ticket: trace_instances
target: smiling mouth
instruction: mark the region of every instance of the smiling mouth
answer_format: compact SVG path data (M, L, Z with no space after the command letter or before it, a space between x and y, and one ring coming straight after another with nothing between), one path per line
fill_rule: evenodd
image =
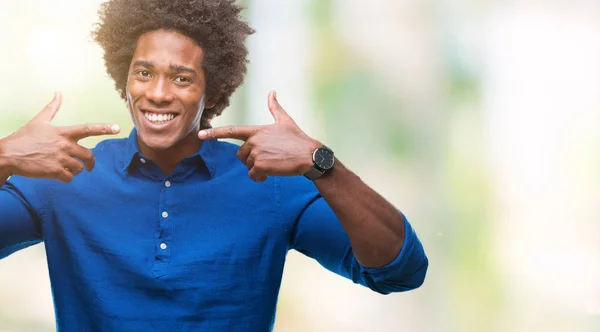
M171 113L161 114L144 111L143 113L145 118L154 124L165 124L171 121L176 118L179 114Z

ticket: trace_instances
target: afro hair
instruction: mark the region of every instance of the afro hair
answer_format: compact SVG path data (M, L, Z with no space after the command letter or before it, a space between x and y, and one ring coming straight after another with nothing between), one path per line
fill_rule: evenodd
M101 5L99 12L100 20L92 34L95 41L103 48L105 65L108 73L114 81L121 98L126 99L126 87L129 68L139 37L146 32L163 29L178 32L192 39L202 48L205 55L202 66L207 79L206 93L208 98L218 100L214 108L204 110L201 126L204 128L229 105L231 96L238 86L242 85L247 68L247 58L248 52L245 42L248 36L254 33L253 29L241 19L242 7L236 4L234 0L109 0Z

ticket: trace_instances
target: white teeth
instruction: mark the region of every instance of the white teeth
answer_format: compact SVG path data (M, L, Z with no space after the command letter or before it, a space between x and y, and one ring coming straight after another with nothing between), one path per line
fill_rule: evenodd
M145 111L144 115L146 118L152 122L160 123L161 122L167 122L175 118L177 116L174 114L158 114L146 112Z

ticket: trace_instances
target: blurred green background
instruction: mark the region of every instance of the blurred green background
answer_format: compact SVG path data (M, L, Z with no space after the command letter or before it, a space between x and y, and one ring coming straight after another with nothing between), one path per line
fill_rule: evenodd
M266 105L268 90L276 88L281 104L307 133L331 146L343 162L406 213L423 242L431 263L426 282L419 290L382 297L331 273L300 254L291 251L283 280L275 331L600 331L600 175L600 3L596 1L507 1L438 0L434 1L248 0L245 15L258 32L249 38L250 68L244 86L236 92L232 105L213 124L260 124L272 121ZM101 50L91 42L90 34L100 1L54 0L0 0L0 74L0 137L8 135L32 118L60 89L64 103L54 122L58 126L98 121L120 123L123 137L133 128L127 111L104 71ZM53 310L43 246L37 245L0 261L0 331L54 331ZM82 143L93 147L99 140L91 137Z

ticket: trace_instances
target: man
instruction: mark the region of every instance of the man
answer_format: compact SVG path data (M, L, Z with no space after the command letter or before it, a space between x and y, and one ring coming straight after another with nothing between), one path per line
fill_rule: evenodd
M26 247L43 241L46 249L58 331L271 331L286 254L291 248L313 258L328 269L382 294L411 290L423 284L428 264L420 241L404 216L335 158L332 150L304 133L279 104L274 91L268 95L268 108L274 119L273 125L211 128L210 121L227 107L231 95L244 79L247 51L243 43L253 29L239 19L241 8L230 0L113 0L103 4L94 38L104 49L107 69L128 107L135 128L127 139L106 139L90 151L76 142L90 135L117 134L117 125L99 124L57 128L49 124L60 105L60 94L34 119L11 136L0 140L0 210L0 258ZM217 140L227 137L244 141L241 146Z

